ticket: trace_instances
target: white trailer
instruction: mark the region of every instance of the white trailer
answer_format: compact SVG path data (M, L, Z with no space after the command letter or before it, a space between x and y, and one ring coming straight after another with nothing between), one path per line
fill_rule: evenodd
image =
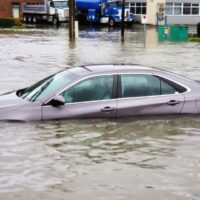
M44 0L44 3L27 3L23 4L23 19L25 23L36 23L40 21L52 22L55 25L59 24L61 22L67 22L69 19L69 11L68 0Z

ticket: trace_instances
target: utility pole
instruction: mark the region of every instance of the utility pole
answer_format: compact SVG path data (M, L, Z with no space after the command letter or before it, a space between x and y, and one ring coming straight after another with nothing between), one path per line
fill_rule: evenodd
M121 23L121 41L124 42L124 35L125 21L125 0L122 0L122 13L121 20L122 18Z
M69 0L69 38L70 40L74 40L75 38L75 0Z

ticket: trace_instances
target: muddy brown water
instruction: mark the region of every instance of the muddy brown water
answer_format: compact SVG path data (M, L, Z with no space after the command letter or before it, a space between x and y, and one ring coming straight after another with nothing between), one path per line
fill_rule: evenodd
M0 122L0 199L31 200L39 199L46 200L78 199L87 200L106 200L110 199L123 200L135 199L140 200L153 200L157 199L168 200L195 200L200 198L200 116L168 116L164 117L145 117L114 120L70 120L24 123L16 123ZM67 27L57 29L49 27L41 27L24 30L14 31L0 31L0 67L1 71L0 88L1 92L22 88L35 82L48 75L68 67L85 64L106 63L131 63L152 66L175 72L200 82L200 44L194 43L172 43L168 42L158 43L155 29L147 28L146 38L142 27L136 27L125 30L125 43L121 43L119 29L97 28L92 27L86 28L81 28L78 39L74 42L69 42Z

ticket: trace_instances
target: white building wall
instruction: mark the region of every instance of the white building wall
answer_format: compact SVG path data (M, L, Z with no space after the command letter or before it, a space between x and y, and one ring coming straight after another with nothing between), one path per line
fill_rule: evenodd
M166 5L165 9L166 17L167 24L182 24L195 25L200 22L200 0L166 0Z
M190 25L194 24L195 25L200 22L200 0L160 0L162 1L164 1L167 6L170 2L171 3L175 6L176 3L176 5L181 4L182 8L181 14L177 14L177 13L170 14L166 13L166 18L167 24L186 24ZM146 3L146 13L148 16L150 24L154 24L155 26L155 19L157 11L154 6L152 8L152 3L156 2L160 1L159 0L126 0L127 5L131 8L132 7L130 6L135 4L135 6L141 4L145 5ZM199 13L194 15L195 14L185 14L183 11L184 7L185 9L186 4L197 5L198 5ZM144 13L134 13L138 22L141 18L141 14L146 14Z

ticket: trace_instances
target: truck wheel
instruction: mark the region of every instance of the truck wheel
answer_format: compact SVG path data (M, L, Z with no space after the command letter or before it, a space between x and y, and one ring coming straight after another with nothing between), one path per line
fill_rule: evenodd
M58 25L59 24L59 20L57 16L54 16L52 21L53 25Z
M129 21L131 22L127 22L128 27L129 26L132 26L133 25L133 21Z
M31 23L32 21L32 16L30 14L28 17L28 23Z
M109 26L113 27L115 24L115 22L113 18L109 18Z
M37 22L37 16L34 15L32 18L33 23L36 24Z
M28 23L28 18L26 14L25 15L24 13L23 18L24 23Z

